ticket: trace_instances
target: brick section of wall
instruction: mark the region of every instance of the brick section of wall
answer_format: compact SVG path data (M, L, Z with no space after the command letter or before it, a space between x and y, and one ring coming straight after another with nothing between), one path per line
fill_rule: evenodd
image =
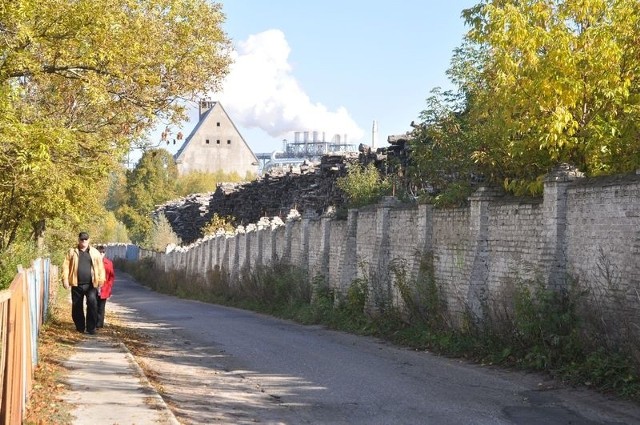
M567 215L567 267L569 275L583 282L588 282L601 288L608 287L619 288L624 294L630 304L638 304L640 284L640 257L638 253L638 239L640 235L640 185L633 179L622 179L609 178L600 180L598 185L578 184L569 187L567 195L567 202L570 206Z
M350 244L349 221L340 221L332 220L329 231L328 245L328 263L327 280L329 287L333 289L337 294L346 295L348 286L343 284L343 275L345 276L344 280L349 284L355 277L355 255L351 256L356 251L349 252ZM351 237L353 244L355 243L355 233Z
M373 208L360 209L357 219L355 253L356 278L369 279L369 271L371 264L376 262L377 258L373 257L376 243L376 224L377 210Z
M467 277L470 269L468 252L471 248L469 218L469 209L458 208L447 210L435 210L433 214L433 256L434 276L445 297L451 311L455 313L460 313L464 311L468 286L468 281Z
M408 276L417 276L421 255L423 251L419 248L423 243L423 234L419 231L420 211L416 211L415 208L398 208L390 210L389 215L388 241L389 247L391 265L392 271L390 278L392 301L392 305L402 307L403 303L398 284L404 284L398 280L403 280ZM414 229L414 231L406 232L406 229Z
M540 202L533 201L523 202L516 199L505 200L499 199L490 205L488 239L488 250L491 255L491 265L487 278L488 289L492 293L496 293L504 286L516 280L527 281L542 279L538 267L544 243L543 232L543 216Z
M317 217L311 217L306 223L307 228L308 246L306 247L307 255L307 265L302 266L308 270L308 274L310 279L317 277L322 277L326 276L326 270L324 254L324 250L328 243L323 232L322 220Z

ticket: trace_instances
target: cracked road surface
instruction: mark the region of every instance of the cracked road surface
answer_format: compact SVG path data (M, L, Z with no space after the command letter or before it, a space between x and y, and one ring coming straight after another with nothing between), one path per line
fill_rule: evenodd
M107 315L116 313L124 325L136 328L148 337L148 349L136 356L179 421L185 424L438 424L514 424L523 425L546 424L640 424L640 406L583 390L567 388L537 375L480 366L423 352L397 347L373 338L356 336L313 326L305 326L251 312L163 295L142 287L121 271L114 288L114 294L107 306Z

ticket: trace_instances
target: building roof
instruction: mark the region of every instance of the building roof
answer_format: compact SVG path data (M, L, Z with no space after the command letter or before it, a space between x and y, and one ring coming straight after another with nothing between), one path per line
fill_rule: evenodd
M256 162L258 161L258 159L251 149L231 118L230 117L220 102L211 102L214 104L204 114L200 116L198 122L193 129L182 145L179 149L174 156L174 160L177 162L180 157L193 138L198 132L201 127L206 121L213 110L217 107L221 108L226 117L228 118L234 129L239 136L242 141L250 151Z

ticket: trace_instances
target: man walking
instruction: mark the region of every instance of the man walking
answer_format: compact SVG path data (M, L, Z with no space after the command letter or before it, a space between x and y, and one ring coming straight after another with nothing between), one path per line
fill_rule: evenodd
M64 261L62 269L62 278L65 289L71 287L72 309L72 318L77 330L82 333L86 331L90 334L95 334L98 316L97 303L97 289L103 285L105 278L105 271L102 257L98 251L89 245L89 235L85 232L79 232L77 247L69 250ZM85 298L87 307L85 316L83 303Z

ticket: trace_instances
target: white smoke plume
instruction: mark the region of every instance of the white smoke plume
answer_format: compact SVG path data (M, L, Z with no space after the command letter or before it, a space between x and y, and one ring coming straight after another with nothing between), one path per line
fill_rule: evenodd
M246 128L259 128L275 138L290 137L293 132L316 131L325 132L326 140L330 141L334 134L347 135L349 143L360 140L365 132L354 122L346 108L342 106L331 112L321 103L312 101L292 74L292 68L288 62L291 49L282 31L273 29L249 36L246 41L238 42L235 47L233 64L223 86L223 92L212 95L212 100L219 100L237 125Z

